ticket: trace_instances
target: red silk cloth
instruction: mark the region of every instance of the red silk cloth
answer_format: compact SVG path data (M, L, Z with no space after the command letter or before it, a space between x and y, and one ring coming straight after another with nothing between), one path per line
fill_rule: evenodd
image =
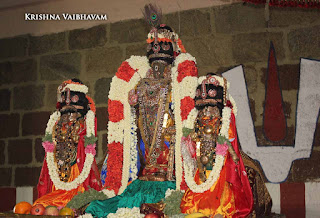
M227 169L227 173L226 180L232 184L231 189L233 191L235 198L235 206L238 211L233 217L239 218L248 216L252 210L253 204L253 196L248 178L246 172L245 168L239 149L237 134L234 134L235 138L231 143L238 157L239 157L239 161L237 165L233 161L230 154L228 152L225 165ZM232 112L231 117L230 128L233 133L236 133L236 128L235 117Z
M45 156L37 187L38 193L38 199L50 193L55 189L52 181L51 181L46 160ZM101 184L99 171L95 159L92 165L90 172L87 178L82 185L85 190L88 190L89 186L97 191L101 191ZM86 134L86 130L84 130L80 133L80 137L77 148L77 163L75 164L78 168L78 173L76 169L71 172L76 174L70 176L74 178L79 173L81 173L84 166L85 157L86 157L84 150L85 149L84 144L84 137ZM56 190L58 195L53 195L51 194L53 199L59 197L59 193L69 197L71 193L74 197L77 193L76 189L68 191L60 190ZM60 202L59 205L51 205L54 206L65 206L67 202ZM97 123L95 118L95 120L95 130ZM52 198L52 202L55 202ZM70 194L65 194L67 192ZM48 199L45 200L48 201Z
M253 196L239 149L236 131L235 118L233 114L231 114L231 119L229 133L235 138L231 143L239 159L237 166L234 162L229 152L226 157L225 163L221 171L220 176L216 183L208 190L202 193L193 193L189 188L182 199L181 210L184 213L189 213L200 212L206 215L214 215L218 213L222 214L227 217L241 218L246 217L251 213L253 205ZM195 176L195 181L199 184L201 184L198 171Z
M270 6L281 7L292 7L309 8L320 8L320 2L319 2L316 0L270 0L269 4ZM242 1L256 4L266 4L266 0L244 0Z

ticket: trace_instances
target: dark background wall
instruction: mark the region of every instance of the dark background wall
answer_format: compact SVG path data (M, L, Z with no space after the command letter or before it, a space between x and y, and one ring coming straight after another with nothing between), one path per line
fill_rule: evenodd
M146 51L145 41L149 28L142 19L100 25L86 30L81 29L40 36L23 35L12 38L0 39L0 163L0 186L14 187L19 186L36 186L41 168L44 154L41 142L49 116L55 110L56 98L56 89L63 80L76 77L89 86L89 94L96 101L98 124L98 148L97 159L102 160L106 151L107 119L107 100L110 82L121 62L132 55L144 55ZM251 107L259 144L275 145L267 141L262 133L263 116L263 107L265 95L265 83L270 41L274 43L279 70L280 80L288 128L288 135L284 143L294 144L295 116L299 75L299 63L300 57L320 59L320 12L316 10L288 9L271 8L270 13L270 22L265 22L264 7L237 4L165 14L163 22L173 27L180 36L187 51L196 57L200 75L204 75L208 72L220 72L243 63ZM311 159L295 160L286 182L320 181L320 173L318 167L320 160L320 122L318 122Z

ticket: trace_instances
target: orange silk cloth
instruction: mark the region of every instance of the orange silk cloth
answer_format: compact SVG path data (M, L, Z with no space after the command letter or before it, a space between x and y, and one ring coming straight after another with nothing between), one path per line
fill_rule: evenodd
M221 171L219 179L216 182L210 189L202 193L195 193L189 189L185 193L181 201L181 206L180 204L181 212L189 214L199 212L207 216L213 217L214 215L219 214L223 215L223 217L232 217L236 213L234 193L232 191L229 184L226 180L226 169L224 166ZM197 170L194 180L199 186L202 182L199 176L199 171ZM207 179L211 171L207 170L206 174Z
M70 200L76 195L80 192L84 192L85 189L82 184L78 186L78 188L69 191L61 190L57 190L53 184L52 187L52 192L48 193L49 194L44 195L35 201L33 205L40 204L41 204L45 207L50 205L52 206L61 207L65 207ZM68 182L72 181L79 176L80 172L77 164L74 164L71 168L70 176Z

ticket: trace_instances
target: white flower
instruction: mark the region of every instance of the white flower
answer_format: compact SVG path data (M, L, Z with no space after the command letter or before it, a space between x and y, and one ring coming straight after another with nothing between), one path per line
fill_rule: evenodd
M80 174L76 179L71 182L62 182L59 177L57 167L54 161L54 156L53 152L47 152L47 159L46 157L50 178L57 189L60 189L68 191L76 188L83 183L88 176L90 172L91 168L91 166L94 160L94 156L91 154L86 154L86 158L85 161L84 166Z
M172 192L176 191L173 189L167 189L166 193L165 194L165 198L169 197L172 193Z
M187 118L187 119L182 122L183 127L190 129L193 129L194 127L194 121L195 121L197 117L198 111L196 108L193 108L190 112Z
M87 128L86 135L87 137L94 136L95 136L95 123L94 125L95 120L95 116L93 111L91 110L89 110L86 115L86 124Z
M235 116L236 118L237 114L237 108L236 103L233 97L229 94L229 99L233 107L232 109Z
M112 190L104 189L100 192L103 192L108 198L112 198L112 197L116 196L114 191Z
M142 214L140 214L140 208L136 207L132 208L120 208L115 212L117 213L112 213L107 216L107 218L117 218L121 217L132 218L142 218L146 215Z
M222 136L226 137L228 140L229 136L229 128L230 124L231 110L230 108L225 106L222 111L222 125L219 135Z
M206 182L203 183L199 185L198 186L194 180L194 175L193 175L191 167L186 163L184 163L185 173L186 182L188 186L193 192L198 193L202 193L210 189L217 180L219 178L221 170L224 164L224 157L220 155L217 155L215 160L215 164L206 181Z
M118 142L123 143L124 133L125 124L125 120L120 120L122 121L116 122L109 121L108 124L108 141L109 143L114 142Z
M130 163L131 174L130 177L132 178L132 182L133 181L137 179L138 168L137 167L137 158L138 154L137 149L137 143L138 145L137 137L136 128L137 130L136 121L136 113L134 108L132 106L131 111L131 121L130 125L131 127L131 131L130 133L131 137L130 142L131 140L130 151L130 158L131 156Z
M93 218L93 216L91 214L87 213L85 214L77 217L80 218Z
M55 112L51 114L48 122L47 125L45 132L47 134L52 134L53 128L56 122L60 117L61 115L59 111L55 111Z
M74 84L70 83L72 84L68 84L60 91L63 92L67 89L70 89L71 91L80 92L86 94L88 93L88 87L82 84Z

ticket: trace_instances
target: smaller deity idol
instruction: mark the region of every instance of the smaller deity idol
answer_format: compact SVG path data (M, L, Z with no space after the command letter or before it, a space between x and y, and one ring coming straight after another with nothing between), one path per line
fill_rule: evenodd
M54 206L64 206L79 192L83 192L90 187L100 191L101 185L98 168L94 157L96 153L95 148L96 144L96 130L95 107L93 100L87 95L88 89L80 80L73 79L64 82L59 86L57 92L58 98L57 107L57 111L50 116L42 143L46 153L37 188L39 197L34 204L41 204L45 206L51 205Z
M207 77L200 77L199 80L200 85L196 89L195 106L199 111L195 124L195 128L183 139L182 151L184 159L185 179L189 188L185 193L181 202L181 212L189 214L199 212L207 216L214 217L246 217L252 210L253 199L251 189L239 150L235 122L236 105L228 91L229 84L225 78L217 76L208 73Z

